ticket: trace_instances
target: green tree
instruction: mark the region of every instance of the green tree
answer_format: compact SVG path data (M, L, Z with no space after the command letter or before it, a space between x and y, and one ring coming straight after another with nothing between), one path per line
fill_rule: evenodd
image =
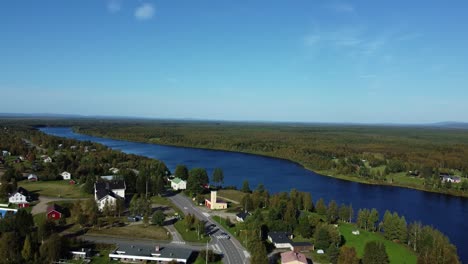
M390 264L389 259L386 251L385 246L382 242L375 241L371 241L367 243L366 244L364 250L362 261L363 264Z
M311 194L308 192L302 192L302 196L303 204L304 207L303 210L311 212L309 211L311 211L315 208L314 207Z
M1 264L20 263L21 257L21 241L19 237L13 232L6 232L1 235L0 240L0 257L1 255L0 262Z
M322 225L317 228L314 236L315 242L315 246L317 249L321 249L325 250L325 249L329 248L329 247L331 243L331 239L328 231L326 227Z
M209 183L208 175L205 169L201 168L195 168L191 170L190 171L189 176L187 182L187 189L192 195L196 195L201 193L203 192L203 188L202 186Z
M359 258L357 257L357 253L354 247L352 247L344 246L340 248L340 251L337 263L340 264L359 264Z
M175 173L175 177L177 177L181 179L186 181L187 180L189 176L189 172L187 167L184 165L180 164L176 166Z
M252 244L250 248L251 256L251 263L262 264L268 264L268 260L266 248L262 241L258 240L254 240L254 241L250 243Z
M293 202L293 201L290 200L287 204L284 216L284 222L287 226L288 227L287 230L290 231L294 230L295 227L297 223L297 214L296 207Z
M31 237L28 235L25 240L23 246L21 253L21 255L26 262L29 262L33 257L32 246Z
M46 263L51 263L58 260L67 253L67 244L65 240L57 234L53 234L41 245L40 250L40 254Z
M244 211L244 212L248 212L253 210L253 202L251 196L251 194L247 194L243 196L241 200L241 205Z
M82 190L89 194L93 194L94 192L94 187L95 181L93 176L88 176L87 178L86 176L86 181L82 188L84 189Z
M316 205L316 209L315 207L317 213L320 215L326 215L327 211L327 208L325 204L323 199L321 198L317 201Z
M223 172L221 168L215 168L212 177L212 182L216 184L220 185L224 183L224 176Z
M366 225L369 230L374 232L376 229L376 223L377 223L379 219L379 214L378 212L374 207L370 212L367 219L367 225Z
M333 200L329 203L328 207L326 215L327 215L327 219L329 223L334 223L338 220L339 210L337 205L335 201Z
M50 220L45 220L40 223L38 227L38 236L41 241L44 241L50 237L54 232L56 226L54 222Z
M333 264L337 264L339 256L339 250L335 245L331 244L327 250L326 252L328 256L331 263Z
M360 228L366 229L367 225L368 211L367 209L359 209L358 212L356 222L357 226Z
M250 193L251 191L249 184L250 183L246 180L244 180L242 186L241 191L245 193Z
M166 217L162 210L156 210L152 217L152 223L158 226L162 226L164 225L165 217Z

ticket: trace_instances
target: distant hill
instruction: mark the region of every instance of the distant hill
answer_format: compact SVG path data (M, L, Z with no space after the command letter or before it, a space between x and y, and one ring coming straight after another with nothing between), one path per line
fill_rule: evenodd
M468 123L460 122L446 121L448 122L441 122L432 124L431 126L445 128L463 129L468 129Z

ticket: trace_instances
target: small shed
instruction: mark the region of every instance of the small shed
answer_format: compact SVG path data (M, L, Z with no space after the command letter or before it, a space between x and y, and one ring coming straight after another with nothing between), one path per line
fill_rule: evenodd
M61 219L64 215L63 214L63 208L62 208L56 204L53 204L47 208L47 219L57 220Z

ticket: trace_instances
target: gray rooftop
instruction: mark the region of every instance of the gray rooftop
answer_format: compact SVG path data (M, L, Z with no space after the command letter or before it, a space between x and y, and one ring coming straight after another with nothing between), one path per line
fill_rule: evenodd
M156 251L156 245L153 247L145 245L130 245L124 244L126 245L119 245L117 249L114 252L114 254L122 252L126 255L143 256L157 256L153 254L155 254L159 257L164 258L185 259L189 259L192 253L192 250L184 248L174 247L160 246L158 251Z

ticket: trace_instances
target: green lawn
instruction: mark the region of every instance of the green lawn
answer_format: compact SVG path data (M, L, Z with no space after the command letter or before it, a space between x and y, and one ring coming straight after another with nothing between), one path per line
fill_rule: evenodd
M364 231L360 229L360 235L353 235L352 231L357 229L353 224L341 223L339 227L340 233L346 239L345 245L350 246L355 248L357 252L359 257L362 257L364 249L366 243L372 241L380 241L384 243L386 248L387 253L390 259L390 263L405 264L409 264L416 263L417 259L416 254L403 245L390 241L384 239L384 238L381 234Z
M171 236L169 232L163 227L161 227L150 225L146 227L142 224L138 224L136 225L129 225L121 227L101 228L100 230L96 228L89 230L87 234L99 234L119 237L134 238L141 238L159 240L171 240Z
M23 181L18 182L18 186L20 186L26 189L31 192L36 192L44 196L56 197L69 198L88 198L92 196L81 191L80 185L69 185L68 181L64 181L60 180L61 181L39 181L35 182Z
M222 198L226 198L235 202L240 203L242 199L242 198L247 194L237 190L219 190L217 195L222 199Z
M199 238L197 232L194 230L186 231L183 221L177 221L174 225L174 226L183 239L184 240L188 242L197 242L204 243L211 240L209 236L204 236Z

